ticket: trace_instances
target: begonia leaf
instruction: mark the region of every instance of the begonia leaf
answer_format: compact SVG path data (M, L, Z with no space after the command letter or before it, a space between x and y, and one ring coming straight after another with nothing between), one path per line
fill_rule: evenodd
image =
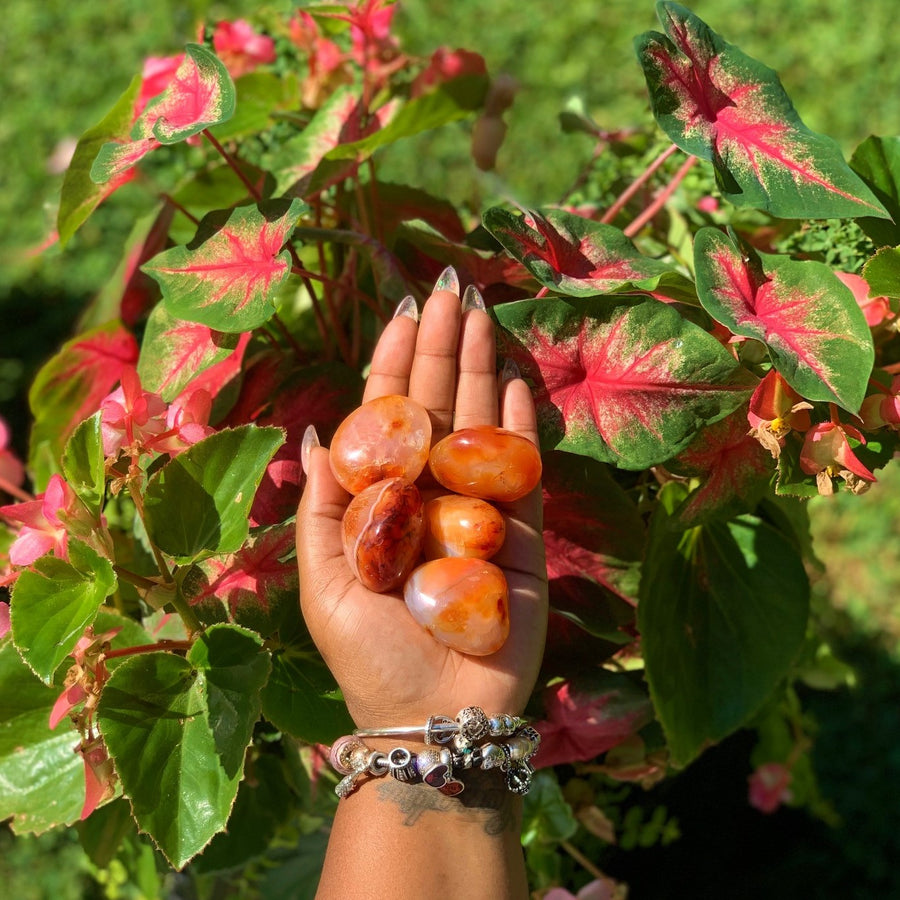
M23 659L41 680L50 685L58 667L71 652L87 626L92 623L102 603L115 590L116 580L111 563L85 544L71 537L68 542L68 561L49 555L41 557L28 569L21 572L12 590L11 617L13 639Z
M571 296L584 297L611 292L636 285L655 286L661 276L670 271L670 266L642 255L620 229L560 210L530 211L517 215L501 208L491 208L484 214L484 224L488 231L546 287Z
M4 640L0 645L0 737L0 821L8 820L15 833L42 833L60 824L70 824L79 818L84 799L84 767L80 756L73 752L78 743L78 735L68 728L49 729L49 716L63 685L49 686L41 682L21 660L10 640Z
M43 470L37 463L40 452L45 451L58 460L71 433L80 422L97 411L106 395L113 390L125 368L134 365L138 358L138 346L133 336L118 323L114 322L82 334L69 341L40 369L29 391L29 403L34 418L29 451L29 460L35 473L38 489L42 489L52 473Z
M863 270L863 275L869 286L869 296L885 296L893 298L900 298L900 247L883 247L867 261Z
M134 123L128 141L114 141L102 145L92 166L90 176L95 183L104 183L128 170L148 153L160 146L178 143L214 125L227 121L234 113L236 96L233 82L224 65L213 52L198 44L186 44L184 59L167 88L149 102Z
M95 517L99 518L105 492L105 461L100 423L100 414L96 413L81 423L75 430L67 442L62 459L62 469L65 480Z
M134 104L140 90L141 78L137 75L104 118L80 137L64 178L61 190L57 224L60 243L63 247L99 204L113 191L131 177L129 173L124 173L103 185L99 185L90 178L91 167L101 147L107 142L126 140L132 123Z
M648 85L653 113L660 127L682 149L714 164L720 190L734 205L755 207L785 218L889 217L888 213L864 182L848 166L836 141L811 131L800 119L774 71L730 45L690 11L674 2L657 3L657 11L666 33L648 32L636 39L636 48Z
M301 104L299 80L292 72L279 73L255 71L243 75L234 82L236 94L234 115L226 122L209 127L219 143L263 131L272 124L273 116L281 110L294 110Z
M777 370L798 393L810 401L832 401L855 414L863 400L874 360L874 345L865 317L850 291L825 264L809 260L793 260L787 257L756 253L734 242L718 229L704 228L695 236L695 267L699 299L706 311L735 334L764 342Z
M636 604L640 562L643 555L645 528L637 508L610 475L606 466L587 457L551 450L543 455L542 485L544 493L543 535L546 551L551 610L596 636L616 641L624 640L619 627L633 619L632 605Z
M891 215L891 220L865 217L859 219L858 224L875 243L883 246L900 244L900 137L880 137L872 135L865 140L856 148L850 159L850 166L866 183Z
M803 562L792 541L763 520L750 515L680 531L671 521L673 510L685 500L685 487L672 481L662 489L654 516L641 581L638 623L651 696L675 765L685 766L710 744L718 742L742 726L759 710L788 671L803 642L807 624L810 589Z
M703 482L693 490L674 514L681 527L692 527L715 518L724 519L753 510L774 475L775 465L770 453L755 439L748 434L746 415L741 410L701 431L693 443L683 451L669 467L679 474L700 476Z
M272 297L291 271L291 254L284 247L296 222L306 208L302 201L277 200L210 214L201 221L196 236L190 244L173 248L155 257L142 269L159 283L167 309L173 316L204 324L215 330L226 332L248 331L268 321L275 311Z
M153 475L148 484L144 500L147 532L155 545L172 556L191 560L214 553L229 553L237 550L245 540L249 530L248 515L256 489L272 456L284 440L284 434L279 428L247 426L220 431L202 440L177 456Z
M578 829L578 822L572 809L565 798L554 773L542 772L535 776L531 789L526 796L523 817L521 842L526 847L547 842L556 843L570 839Z
M730 414L748 398L757 379L743 369L715 338L681 316L675 309L659 301L597 297L578 300L520 301L492 308L501 327L498 336L499 355L516 361L524 377L533 383L542 447L571 451L628 469L641 469L665 461L688 445L700 428Z
M105 686L97 711L98 724L139 827L148 833L173 867L180 868L202 849L227 822L243 770L243 756L259 711L259 692L269 664L258 636L232 626L215 626L197 640L189 660L169 653L151 653L130 657L115 669Z
M144 389L158 394L170 403L196 376L228 358L242 341L243 335L216 331L206 325L177 318L171 314L163 304L158 304L151 313L145 327L137 370Z

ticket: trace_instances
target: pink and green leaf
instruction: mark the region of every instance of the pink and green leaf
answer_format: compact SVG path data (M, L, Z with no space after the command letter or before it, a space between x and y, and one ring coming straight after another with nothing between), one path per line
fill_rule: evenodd
M832 401L855 414L863 400L874 360L874 349L871 334L863 313L849 289L822 263L751 252L714 228L701 229L695 237L695 265L698 293L701 303L710 315L737 335L756 339L765 344L776 368L794 390L810 401Z
M159 283L166 307L173 316L206 325L215 330L230 333L248 331L265 323L275 312L273 299L279 287L289 275L292 263L289 250L282 250L305 207L301 200L281 200L210 214L201 221L195 239L190 244L173 248L155 257L142 268Z
M527 211L521 216L495 206L484 214L484 224L487 230L546 287L571 296L584 297L636 287L652 289L663 275L671 271L670 266L642 255L628 238L617 227L596 222L561 210Z
M690 11L674 2L657 3L658 14L667 34L648 32L636 39L636 48L647 81L653 112L661 128L681 149L713 163L722 194L735 205L756 207L785 218L833 218L871 216L889 219L889 214L862 179L848 166L836 141L811 131L800 119L774 71L730 45Z
M106 143L100 148L89 175L95 183L104 183L128 170L148 153L160 146L178 143L210 127L226 121L234 114L236 97L234 85L224 65L213 52L198 44L187 44L185 50L185 56L173 79L163 92L149 102L133 124L129 140Z
M669 305L650 299L611 303L611 298L590 298L582 300L520 301L493 308L500 325L498 340L500 356L513 359L525 377L533 383L543 448L568 450L628 469L641 469L667 460L687 446L702 427L727 416L746 401L757 381L714 337L687 320Z

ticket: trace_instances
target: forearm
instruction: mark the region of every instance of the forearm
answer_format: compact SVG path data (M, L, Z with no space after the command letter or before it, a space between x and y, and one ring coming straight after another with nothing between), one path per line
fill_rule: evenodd
M382 900L386 897L411 900L434 896L464 896L469 900L526 900L528 892L520 840L522 799L506 790L503 777L496 771L472 771L465 774L466 788L458 797L447 797L428 785L407 785L389 776L369 780L339 803L319 888L318 900Z

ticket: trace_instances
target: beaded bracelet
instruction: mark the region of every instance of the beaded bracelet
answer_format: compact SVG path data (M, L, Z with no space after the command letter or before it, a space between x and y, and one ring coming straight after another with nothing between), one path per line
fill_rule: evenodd
M423 783L448 796L456 796L464 790L464 783L454 776L454 770L479 768L486 770L497 768L504 773L507 790L523 796L530 789L534 769L530 762L540 745L540 734L517 717L501 716L488 719L478 707L471 707L462 711L455 722L447 717L431 717L424 728L402 727L394 729L360 729L352 735L339 738L331 748L330 759L332 766L344 777L334 789L339 798L345 798L356 789L359 778L366 774L377 777L389 774L397 780L409 784ZM425 733L427 743L453 743L453 747L428 747L416 753L402 747L396 747L386 753L372 750L362 741L362 737L392 736L398 734ZM509 736L510 740L500 743L485 742L479 745L476 741L491 736Z

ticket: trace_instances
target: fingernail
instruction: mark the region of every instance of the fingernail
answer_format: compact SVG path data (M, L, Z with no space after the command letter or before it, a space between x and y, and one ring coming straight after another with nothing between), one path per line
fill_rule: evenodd
M319 439L314 425L310 424L305 431L301 442L300 451L300 462L304 474L308 474L310 456L313 449L320 446Z
M402 317L407 317L418 323L419 318L417 305L413 296L407 295L397 306L393 314L393 318Z
M477 309L485 311L486 307L482 296L476 287L470 284L466 288L462 298L462 312L464 313L472 309Z
M505 384L513 379L520 378L521 374L518 366L514 360L507 358L504 361L500 374L500 381L501 385Z
M460 293L460 285L458 276L453 266L447 266L441 274L434 286L434 292L441 290L449 291L459 297Z

